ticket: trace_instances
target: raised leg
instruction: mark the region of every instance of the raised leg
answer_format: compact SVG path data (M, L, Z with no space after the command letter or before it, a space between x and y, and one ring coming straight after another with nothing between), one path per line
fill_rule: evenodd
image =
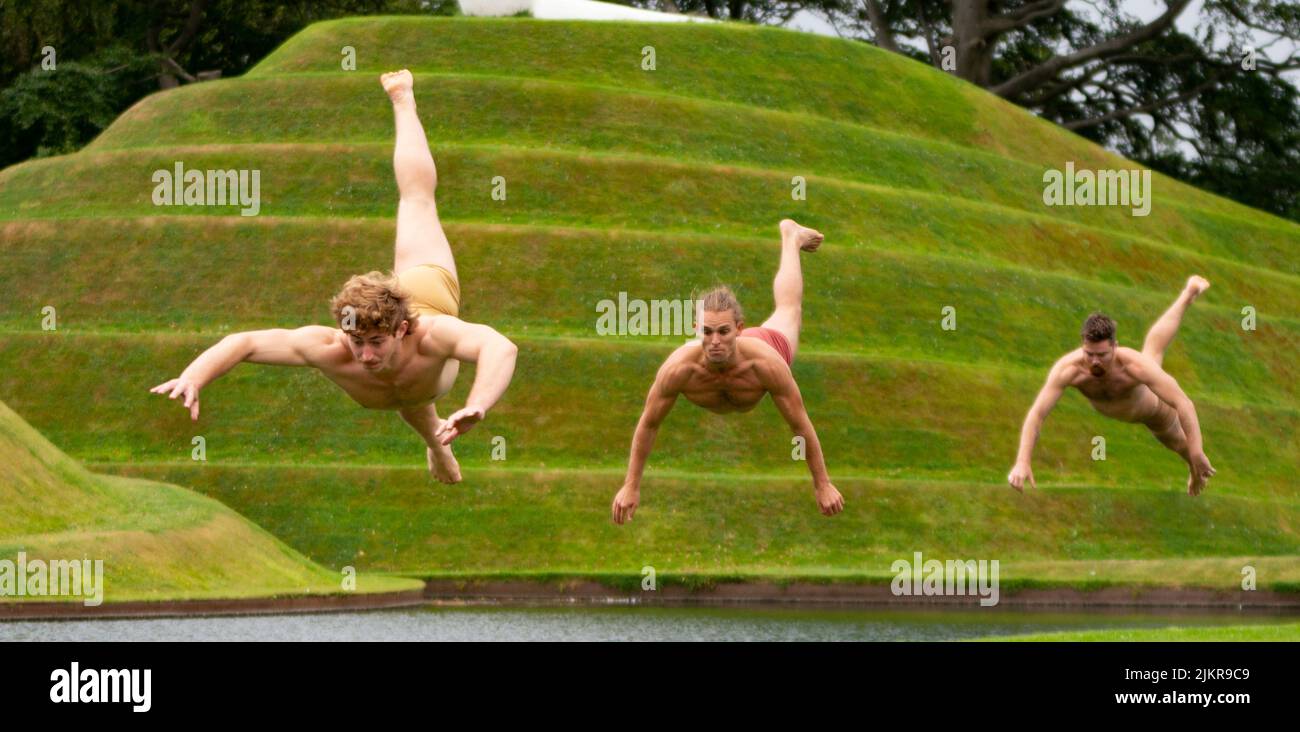
M771 316L761 325L781 332L789 341L792 357L797 351L802 322L803 281L800 256L802 251L815 251L824 239L822 234L810 228L801 226L789 218L779 222L782 239L780 263L773 284L775 308Z
M422 264L434 264L444 267L457 277L457 271L449 242L440 224L435 201L437 177L436 169L423 128L419 120L412 91L413 77L409 71L403 70L382 75L381 82L392 102L395 120L396 136L393 160L394 172L400 195L397 218L394 271L398 273Z
M1152 326L1146 336L1142 350L1144 354L1154 359L1158 364L1162 364L1165 351L1177 332L1184 314L1193 301L1204 291L1209 288L1210 283L1202 277L1194 275L1188 279L1186 286L1172 305Z

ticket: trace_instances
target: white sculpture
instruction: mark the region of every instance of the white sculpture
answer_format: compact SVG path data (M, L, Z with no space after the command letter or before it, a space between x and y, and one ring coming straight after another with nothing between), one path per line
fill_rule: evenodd
M627 6L590 0L459 0L462 13L467 16L511 16L523 11L530 11L533 18L546 19L629 20L648 22L717 22L713 19L701 16L673 14L635 8Z

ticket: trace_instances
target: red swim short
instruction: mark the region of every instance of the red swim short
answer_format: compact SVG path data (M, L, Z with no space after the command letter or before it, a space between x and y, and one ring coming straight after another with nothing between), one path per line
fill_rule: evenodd
M787 338L779 331L764 327L752 327L744 329L739 335L743 337L753 337L763 341L774 348L784 359L788 365L792 365L792 354L790 345Z

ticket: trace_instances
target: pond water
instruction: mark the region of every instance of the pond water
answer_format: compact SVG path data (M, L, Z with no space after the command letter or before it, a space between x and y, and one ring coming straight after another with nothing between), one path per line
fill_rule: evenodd
M378 611L264 616L0 622L0 641L73 641L106 640L130 642L160 640L195 641L246 640L289 641L740 641L940 641L1065 630L1225 625L1282 622L1292 617L1260 612L1158 611L1061 611L985 609L910 608L906 610L873 608L761 606L697 606L591 605L539 606L439 605Z

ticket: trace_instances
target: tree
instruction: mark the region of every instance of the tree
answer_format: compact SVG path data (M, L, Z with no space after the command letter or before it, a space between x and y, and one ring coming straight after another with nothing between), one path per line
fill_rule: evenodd
M33 156L73 152L104 129L120 112L151 91L209 78L241 74L298 30L315 21L339 16L383 12L445 13L456 9L455 0L140 0L103 0L87 3L74 0L8 0L0 3L0 108L0 168ZM53 51L53 69L41 64Z
M55 70L23 74L0 93L0 165L34 155L41 156L69 153L78 149L114 120L122 109L151 88L155 63L152 58L119 45L110 47L83 61L58 61Z
M843 0L613 0L622 4L665 12L704 16L722 20L742 21L767 25L784 25L797 13L802 10L818 9L830 11Z
M1280 0L1204 0L1193 36L1178 30L1175 22L1188 10L1192 0L1167 0L1158 16L1144 22L1124 10L1120 0L952 0L844 0L822 13L843 34L943 68L945 47L956 64L950 72L1155 169L1260 208L1300 221L1300 98L1286 74L1300 68L1300 3Z

